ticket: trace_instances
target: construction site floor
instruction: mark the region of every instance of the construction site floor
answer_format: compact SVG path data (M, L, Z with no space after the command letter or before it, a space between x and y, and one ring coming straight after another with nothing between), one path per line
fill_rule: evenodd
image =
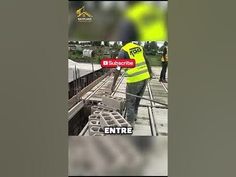
M168 136L168 109L163 107L163 105L146 100L142 99L138 110L137 119L133 132L133 136ZM153 78L148 82L144 95L144 97L149 99L153 99L161 103L168 104L168 83L163 83L159 82L159 76L161 71L161 67L151 67L154 74ZM113 80L113 76L109 76L109 77L104 79L100 84L105 84L89 99L92 100L101 101L101 98L104 93L110 90ZM125 92L126 90L126 78L121 76L117 82L117 91L114 96L125 98L126 95L122 93L118 93L118 91ZM84 95L85 98L100 86L98 85L94 87L91 91ZM83 135L88 136L88 131ZM168 79L168 74L167 77Z

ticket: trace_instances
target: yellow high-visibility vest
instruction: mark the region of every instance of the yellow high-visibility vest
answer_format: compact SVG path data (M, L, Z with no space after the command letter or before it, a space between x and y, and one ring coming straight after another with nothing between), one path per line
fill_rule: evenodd
M138 3L126 11L125 16L126 18L133 23L138 33L138 40L143 41L162 41L167 40L167 35L166 18L164 13L163 10L156 6L156 5L142 3Z
M135 62L136 64L134 68L130 68L126 69L127 83L133 83L137 82L150 78L150 76L143 53L143 49L141 46L131 43L127 43L126 45L121 48L122 49L128 53L130 59L135 59Z
M165 54L166 58L166 61L168 61L168 47L166 47L167 51L166 56ZM161 58L162 63L163 62L165 61L163 55Z

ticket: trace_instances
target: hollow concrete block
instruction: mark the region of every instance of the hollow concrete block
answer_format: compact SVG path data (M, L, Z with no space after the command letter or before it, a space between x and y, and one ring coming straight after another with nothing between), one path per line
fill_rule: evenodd
M97 133L102 133L103 131L103 129L99 126L92 126L90 127L89 128L89 135L92 136Z
M110 112L114 111L121 112L121 110L113 108L112 107L107 105L102 102L100 102L99 101L98 106L109 110L113 110L108 112Z
M92 115L95 111L104 112L112 112L115 111L111 108L110 108L106 107L108 108L102 107L98 105L99 106L93 106L91 107L91 111Z
M104 129L104 127L116 127L114 126L123 127L129 127L131 126L121 114L117 112L103 112L105 113L100 113L100 123L102 128Z
M89 115L88 119L89 121L92 120L99 120L100 119L99 114L93 114Z
M102 98L102 100L103 104L108 105L110 107L111 107L116 110L123 110L124 106L124 102L125 102L123 98L119 97L115 97L110 95L104 95Z
M88 125L89 128L93 126L100 127L102 127L100 125L100 121L98 120L89 120Z
M105 113L100 113L100 123L102 128L104 129L104 127L109 127L116 126L115 121L114 122L113 118L110 113L104 112Z
M104 133L100 132L99 133L95 133L91 136L105 136Z
M131 126L123 116L118 112L112 112L111 114L113 118L113 119L115 122L117 126L122 127L130 127Z

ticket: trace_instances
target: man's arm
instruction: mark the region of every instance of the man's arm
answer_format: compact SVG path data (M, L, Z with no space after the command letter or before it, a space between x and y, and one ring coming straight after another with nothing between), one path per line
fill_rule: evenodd
M121 72L121 67L118 66L115 70L114 73L114 78L113 83L111 88L111 92L113 92L118 78ZM130 57L128 57L126 52L122 50L119 52L117 59L118 57L118 59L121 58L127 59Z
M121 70L121 68L119 67L117 67L114 72L114 78L113 83L111 89L111 94L113 92L118 78L120 74Z

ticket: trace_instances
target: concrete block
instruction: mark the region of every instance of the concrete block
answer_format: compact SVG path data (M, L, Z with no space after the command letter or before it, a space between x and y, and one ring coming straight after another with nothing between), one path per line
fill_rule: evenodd
M100 116L101 114L100 119L100 123L102 128L104 129L104 127L109 127L107 126L113 127L111 126L116 126L115 121L114 121L112 116L110 115L112 114L105 112L107 113L101 113Z
M123 116L118 112L112 112L111 114L117 126L122 127L130 127L131 126Z
M100 107L105 108L103 109L113 110L114 111L121 112L121 110L113 108L109 106L104 104L103 102L99 102L97 105ZM111 112L111 111L110 110L110 112Z
M103 129L99 126L93 126L89 127L89 135L92 136L97 133L103 133Z
M108 105L110 107L111 107L116 110L123 110L125 101L124 99L120 97L116 97L109 95L104 95L102 98L102 100L103 104Z
M105 136L104 133L100 132L98 133L96 133L91 136Z
M100 121L98 120L89 120L88 125L89 128L93 126L101 127L100 126Z
M119 116L120 114L121 113L115 111L111 113L113 116Z
M104 129L104 127L116 127L114 126L123 127L130 127L131 125L127 122L125 118L122 118L124 117L119 114L121 113L115 112L103 112L105 113L100 113L100 123L102 128Z
M111 108L105 108L98 105L99 106L93 106L91 107L91 111L92 115L95 111L104 112L111 112L115 111Z
M104 127L130 127L130 125L126 120L119 112L114 111L110 112L105 110L107 109L100 109L102 110L97 109L98 107L99 106L95 106L93 107L94 111L93 114L92 114L87 118L89 119L88 124L89 135L92 136L104 136L100 134L103 134Z
M99 117L100 120L100 116L99 116L101 112L102 111L94 111L92 115L95 115Z
M108 108L103 108L102 112L113 112L115 110Z
M91 114L93 114L93 112L98 111L102 111L103 109L103 108L96 106L91 106Z
M99 120L100 118L98 114L93 114L89 116L88 118L89 122L91 120Z

